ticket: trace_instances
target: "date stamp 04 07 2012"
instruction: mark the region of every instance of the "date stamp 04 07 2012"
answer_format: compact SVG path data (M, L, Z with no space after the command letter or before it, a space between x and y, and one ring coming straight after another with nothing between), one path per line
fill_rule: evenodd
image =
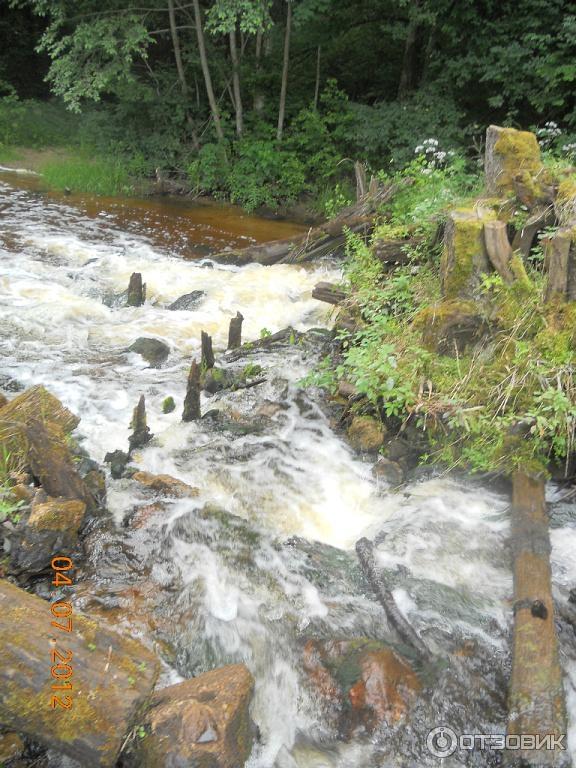
M72 693L73 687L71 680L73 674L72 659L72 652L68 650L61 650L57 648L57 639L51 638L51 676L55 681L51 687L53 691L69 691L69 694L55 694L51 696L50 705L52 709L60 708L71 709L73 701ZM72 632L72 606L70 602L57 601L52 603L50 607L51 613L54 618L51 622L51 626L62 632L68 633ZM72 576L67 574L73 569L73 563L70 558L63 556L56 556L50 561L53 574L52 585L57 586L69 586L73 584Z

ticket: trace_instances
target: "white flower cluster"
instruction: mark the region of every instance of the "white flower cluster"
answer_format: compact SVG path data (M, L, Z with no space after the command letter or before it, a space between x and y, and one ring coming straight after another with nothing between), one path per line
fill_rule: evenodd
M537 129L536 134L541 147L546 148L558 137L562 134L562 130L555 121L547 121L543 127Z
M566 144L562 146L562 150L567 156L571 157L575 157L576 155L576 142L572 142Z
M422 157L425 159L426 163L429 168L443 168L451 157L455 154L453 151L445 151L440 148L439 141L433 137L425 140L415 148L414 152L418 157Z

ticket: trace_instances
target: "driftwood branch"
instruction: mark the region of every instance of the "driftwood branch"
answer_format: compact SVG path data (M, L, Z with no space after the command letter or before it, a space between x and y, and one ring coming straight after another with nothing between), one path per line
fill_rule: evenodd
M365 538L361 538L356 544L357 555L364 574L374 591L385 612L390 625L394 628L401 640L416 651L419 656L426 660L431 660L432 654L426 645L397 607L392 593L385 584L381 574L377 568L375 562L372 542Z

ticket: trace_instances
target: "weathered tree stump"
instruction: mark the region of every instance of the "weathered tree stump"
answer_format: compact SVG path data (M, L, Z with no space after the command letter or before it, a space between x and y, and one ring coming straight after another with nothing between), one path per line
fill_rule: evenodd
M145 303L146 295L146 284L143 284L141 273L132 273L129 282L127 297L127 306L137 307L142 305Z
M205 331L201 331L201 368L205 371L214 367L215 361L214 352L213 354L212 338Z
M244 318L240 312L237 312L236 317L231 319L229 327L228 344L227 349L230 350L235 349L240 347L242 343L241 336L242 338L242 326Z
M320 301L334 305L338 305L345 300L347 295L345 291L338 287L338 286L328 282L320 282L313 288L312 297Z
M485 156L485 173L488 192L493 195L504 195L516 192L518 183L534 187L534 180L542 171L540 148L536 137L533 133L492 125L487 128Z
M512 284L514 277L510 264L513 252L507 234L507 227L506 222L495 220L493 221L488 221L484 223L484 235L487 253L491 263L505 283Z
M574 271L576 265L574 264L575 256L573 252L574 235L571 229L564 228L558 230L555 234L545 240L545 268L547 272L547 280L544 293L545 302L556 300L567 300L568 294L570 273Z
M67 627L68 620L51 614L50 603L32 595L4 580L0 580L0 646L2 650L2 663L0 667L0 723L9 729L26 734L55 750L71 757L87 768L112 768L126 736L151 693L159 671L159 663L147 648L137 641L120 635L102 625L100 620L72 611L70 632L51 626L53 620ZM64 685L65 681L71 684L70 690L55 690L53 686ZM54 696L61 701L62 706L54 702Z
M140 448L147 444L153 437L147 424L145 400L145 396L142 394L137 405L134 409L131 423L132 433L129 437L129 454L135 449Z
M554 619L554 605L551 592L550 546L548 527L549 523L545 500L545 483L543 478L517 472L513 475L512 527L511 536L514 558L514 617L513 662L509 693L509 709L508 734L541 737L560 737L566 734L566 717L564 695ZM508 765L551 766L558 767L571 765L568 753L559 748L551 749L524 749L508 753Z
M187 383L187 387L182 417L182 421L188 422L201 419L200 396L201 389L200 376L201 370L194 358L191 364Z
M535 210L533 214L528 219L522 228L516 234L513 241L512 246L513 251L520 251L523 258L527 258L530 254L535 242L538 233L548 227L553 225L556 219L553 206L546 206Z
M443 297L448 300L477 298L482 284L482 275L491 271L484 235L484 224L496 218L492 210L475 209L460 209L450 213L445 230L443 252L441 262L441 285Z

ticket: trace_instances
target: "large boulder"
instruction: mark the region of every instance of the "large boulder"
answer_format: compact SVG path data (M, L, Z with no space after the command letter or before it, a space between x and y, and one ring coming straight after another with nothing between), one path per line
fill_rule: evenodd
M142 768L164 768L168 766L193 766L197 768L244 768L252 748L254 729L249 712L249 708L254 686L252 675L244 665L236 664L209 671L194 678L161 690L153 697L150 710L145 723L147 734L140 744L134 764Z
M159 670L159 663L154 655L138 641L121 635L107 628L103 622L73 610L69 633L65 598L53 616L49 603L0 578L0 646L2 650L0 669L0 721L4 727L19 734L25 734L49 747L74 759L84 768L113 768L121 748L138 716L150 698ZM68 680L72 686L69 690L54 689ZM74 579L74 570L64 573ZM59 623L62 629L52 625L52 621Z
M170 350L169 346L163 342L157 339L144 337L139 337L135 342L128 347L128 352L133 352L138 354L146 360L152 368L159 368L165 362L168 357Z
M351 738L359 729L371 734L384 723L394 727L403 721L422 687L419 678L408 662L396 652L383 643L365 638L328 642L309 640L304 648L304 667L308 674L312 685L326 700L328 705L339 714L339 727L344 738Z
M39 490L32 505L30 515L20 523L21 532L19 541L12 551L10 567L12 571L28 576L49 570L54 553L63 552L70 553L76 550L79 530L86 510L85 502L78 500L50 499L43 492Z
M177 311L191 311L197 308L206 294L203 290L196 290L189 293L182 295L167 307L168 310Z

